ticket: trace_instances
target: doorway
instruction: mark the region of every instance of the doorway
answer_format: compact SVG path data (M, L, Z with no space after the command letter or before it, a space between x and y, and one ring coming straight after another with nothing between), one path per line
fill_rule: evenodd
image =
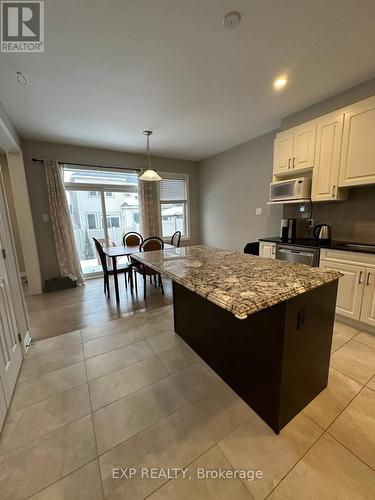
M126 232L140 230L140 218L138 184L138 176L136 172L104 169L81 168L68 167L64 167L64 180L77 250L80 260L83 273L86 277L95 276L102 271L95 248L93 238L97 239L103 246L117 246L123 244L123 237Z

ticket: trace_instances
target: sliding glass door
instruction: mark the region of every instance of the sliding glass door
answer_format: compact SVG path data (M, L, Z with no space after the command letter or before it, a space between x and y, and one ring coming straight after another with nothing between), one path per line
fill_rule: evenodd
M97 170L70 167L64 169L65 184L76 244L83 272L86 276L101 272L101 267L94 244L93 238L97 239L102 246L117 246L122 244L124 234L129 231L140 231L140 217L138 197L138 177L136 173L121 171L113 171L105 169Z

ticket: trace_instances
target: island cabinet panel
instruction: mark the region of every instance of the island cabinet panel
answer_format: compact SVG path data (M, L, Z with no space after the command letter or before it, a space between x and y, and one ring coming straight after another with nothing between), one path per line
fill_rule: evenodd
M300 295L284 303L285 307L285 318L283 335L282 372L279 423L281 429L327 386L336 303L338 280Z
M237 319L233 314L174 282L173 285L175 330L228 385L277 433L327 385L329 361L332 338L337 286L336 281L250 315L244 320Z

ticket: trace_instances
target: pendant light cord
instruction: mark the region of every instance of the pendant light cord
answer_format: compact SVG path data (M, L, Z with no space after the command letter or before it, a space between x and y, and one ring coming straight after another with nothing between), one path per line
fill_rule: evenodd
M146 130L142 132L147 136L147 147L148 165L148 169L151 170L151 161L150 144L150 137L153 132L149 130Z
M147 134L147 143L148 159L148 168L151 169L151 162L150 149L149 140L150 134Z

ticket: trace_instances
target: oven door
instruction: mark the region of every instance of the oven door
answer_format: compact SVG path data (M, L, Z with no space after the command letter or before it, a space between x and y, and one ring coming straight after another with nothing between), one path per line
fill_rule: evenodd
M284 260L293 263L303 264L315 267L319 266L319 256L320 252L318 248L302 247L291 245L276 245L276 259L280 260Z

